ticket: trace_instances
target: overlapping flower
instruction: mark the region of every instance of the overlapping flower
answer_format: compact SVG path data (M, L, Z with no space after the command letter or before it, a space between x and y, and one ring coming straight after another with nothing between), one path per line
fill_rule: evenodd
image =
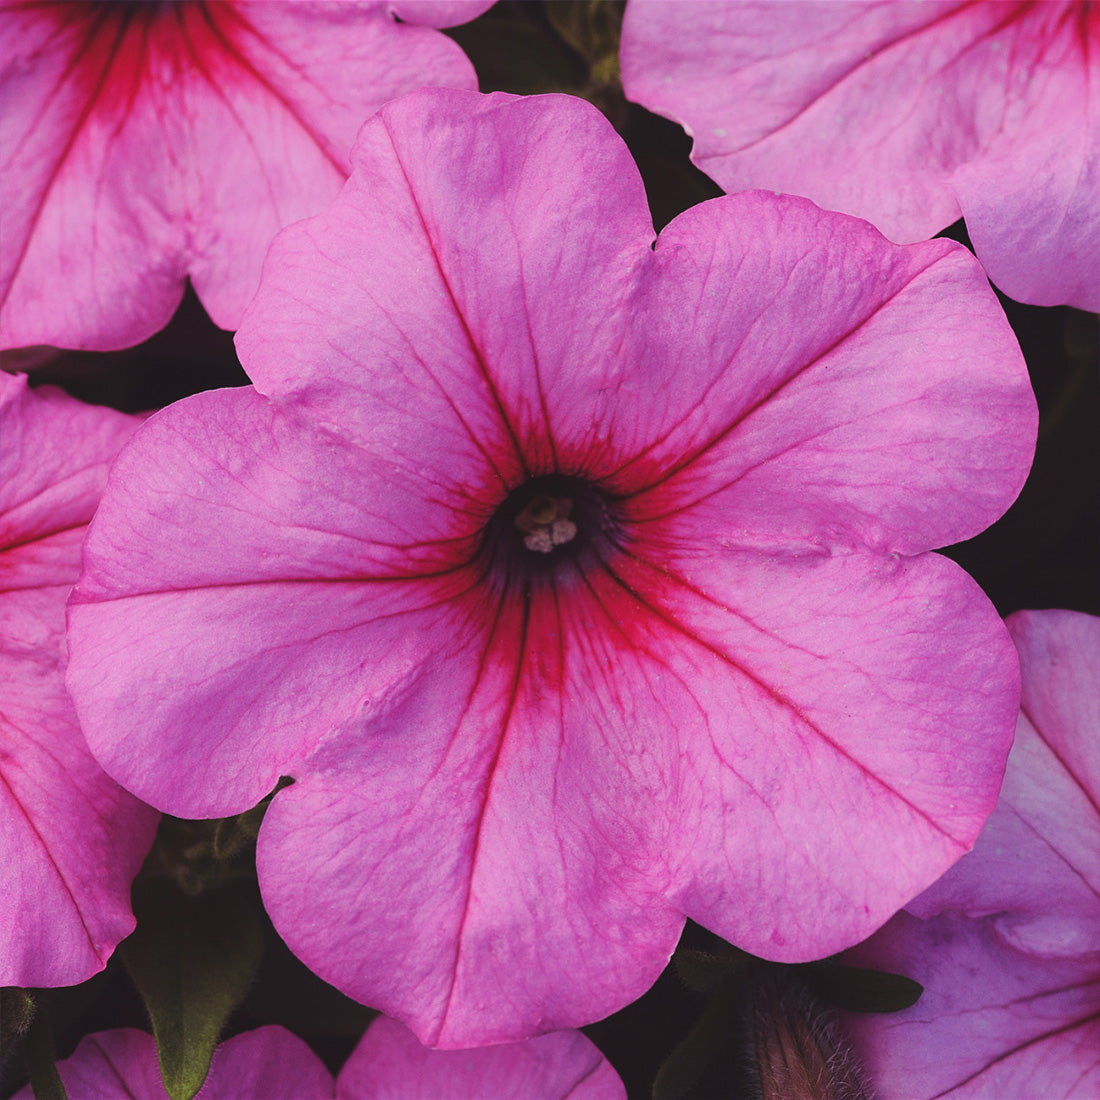
M1068 611L1019 612L1007 621L1022 658L1023 704L1000 800L975 848L930 889L852 955L858 962L909 973L926 987L918 1005L894 1016L853 1018L849 1021L860 1053L884 1100L918 1097L1002 1097L1089 1098L1100 1092L1100 669L1100 619Z
M688 4L629 0L622 32L623 85L629 97L684 124L694 139L693 159L729 192L757 186L806 195L825 206L868 218L894 241L927 239L963 215L979 257L994 283L1015 299L1045 305L1064 303L1100 310L1100 7L1080 0L941 2L744 2L740 0L695 0Z
M560 1032L515 1044L459 1054L427 1050L398 1022L382 1017L373 1022L334 1081L322 1062L303 1041L280 1027L270 1026L233 1036L215 1051L210 1074L198 1095L204 1100L489 1100L625 1100L625 1092L616 1072L580 1032ZM86 1036L74 1054L59 1065L59 1074L70 1096L86 1100L119 1100L164 1097L153 1037L132 1028ZM32 1100L30 1086L16 1095L16 1100Z
M278 228L323 208L346 177L348 152L361 123L386 100L424 84L475 88L476 74L458 47L433 29L471 19L489 6L492 0L436 0L267 2L263 0L188 0L166 3L6 0L0 1L0 191L4 205L4 230L0 240L0 347L42 344L95 349L118 348L141 341L166 323L190 280L215 323L234 329L256 287L263 255Z
M950 242L894 247L867 225L788 197L736 195L688 210L654 241L640 181L623 145L595 110L576 100L422 92L388 105L361 133L350 183L329 211L280 235L237 343L255 388L199 394L153 417L117 462L71 606L71 684L91 746L111 775L160 808L192 817L240 812L289 775L263 823L257 860L266 904L283 937L312 969L350 993L409 1022L423 1040L446 1047L499 1041L601 1017L646 990L661 969L688 914L745 948L777 960L816 957L862 938L968 849L993 804L1018 705L1016 657L1002 625L978 588L953 564L925 550L974 535L1008 506L1027 472L1036 427L1033 400L1015 343L974 259Z
M94 761L83 739L63 680L65 660L65 601L80 568L80 543L100 496L110 462L138 425L138 419L108 409L85 405L52 388L29 391L25 377L0 373L0 924L0 985L51 986L79 983L102 969L117 944L135 927L129 899L131 882L151 844L158 814L122 790Z

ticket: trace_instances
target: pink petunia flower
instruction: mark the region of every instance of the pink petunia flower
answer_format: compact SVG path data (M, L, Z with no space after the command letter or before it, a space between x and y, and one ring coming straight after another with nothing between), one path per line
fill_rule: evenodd
M458 46L431 28L468 21L489 7L493 0L352 0L120 2L0 0L0 174L4 227L0 242L0 347L44 344L104 350L138 343L166 324L190 280L215 323L234 329L258 282L262 258L277 229L323 208L335 196L347 175L349 149L361 122L387 100L426 83L476 89L474 70Z
M495 1100L625 1100L626 1094L619 1076L593 1044L581 1032L557 1032L515 1044L462 1052L436 1051L423 1047L404 1026L381 1016L373 1022L334 1081L322 1062L303 1041L279 1026L267 1026L232 1037L216 1048L208 1077L197 1095L199 1100ZM165 1097L153 1036L133 1029L119 1029L85 1037L72 1056L59 1064L58 1070L69 1096L83 1100L118 1100ZM31 1100L33 1093L28 1085L13 1100Z
M332 1075L305 1042L282 1027L271 1025L237 1035L220 1044L214 1052L210 1070L195 1100L333 1100L335 1093ZM156 1043L152 1035L136 1029L122 1028L86 1036L71 1056L58 1063L57 1069L68 1096L74 1100L167 1100L158 1062ZM30 1084L14 1096L13 1100L32 1100L34 1094Z
M100 497L109 463L138 425L137 418L81 403L54 389L28 390L25 377L0 373L0 930L0 985L53 986L79 983L103 968L118 942L134 929L129 886L153 840L158 814L123 791L96 764L83 739L63 679L65 656L65 600L79 572L81 539Z
M867 218L895 241L925 240L963 215L978 256L993 281L1012 298L1041 305L1066 303L1098 311L1100 298L1100 6L1082 0L887 2L742 2L738 0L694 0L690 3L630 0L624 20L621 55L624 88L628 97L683 124L694 139L693 159L727 191L761 187L805 195L822 205Z
M883 1100L939 1097L978 1098L1031 1097L1088 1099L1100 1094L1100 659L1100 619L1069 611L1026 611L1011 616L1007 623L1020 652L1023 675L1022 709L1000 799L973 851L852 955L856 962L906 972L926 986L915 1007L892 1016L849 1018L852 1034Z
M410 1031L393 1019L380 1017L374 1021L338 1075L336 1093L338 1100L491 1100L626 1100L626 1092L617 1073L596 1047L579 1031L558 1031L521 1042L469 1051L442 1051L425 1048Z
M751 194L708 202L679 216L655 242L641 181L625 147L599 113L578 99L421 92L388 105L360 134L350 182L330 210L278 238L237 345L256 387L199 394L154 416L121 458L86 548L85 571L71 603L72 688L93 749L111 774L159 807L188 817L234 813L256 802L285 774L297 781L274 797L258 842L260 885L277 928L302 960L341 989L406 1021L432 1046L485 1044L598 1019L641 994L665 966L687 914L752 952L785 961L819 956L859 941L969 848L994 802L1018 706L1017 660L1004 627L976 585L950 561L923 551L974 535L1004 510L1023 482L1032 452L1036 411L1019 352L977 263L952 242L893 247L871 227L797 199Z

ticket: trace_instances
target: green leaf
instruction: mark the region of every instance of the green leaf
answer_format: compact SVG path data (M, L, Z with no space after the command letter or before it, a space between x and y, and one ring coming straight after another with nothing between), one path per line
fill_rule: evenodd
M262 927L256 915L255 887L248 883L195 897L182 894L172 883L137 880L133 899L138 920L136 932L120 946L123 960L142 997L150 1017L157 1044L162 1080L171 1100L192 1100L208 1074L212 1054L230 1013L244 997L256 974L262 949Z

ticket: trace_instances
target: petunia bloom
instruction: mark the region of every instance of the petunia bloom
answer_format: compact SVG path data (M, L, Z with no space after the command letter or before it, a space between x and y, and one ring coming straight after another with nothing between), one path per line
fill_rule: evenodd
M579 1031L558 1031L520 1042L468 1051L442 1051L425 1048L407 1028L390 1018L380 1017L374 1021L338 1075L336 1095L341 1100L469 1100L626 1100L626 1093L618 1074L595 1046Z
M948 0L933 2L754 2L703 0L674 4L653 0L630 0L624 20L621 55L624 88L630 98L683 124L694 139L693 159L727 191L761 187L806 195L822 205L866 218L897 242L927 239L963 215L978 256L993 281L1011 297L1043 306L1064 303L1100 311L1100 6L1079 0L1047 0L1043 3Z
M360 134L349 184L328 212L279 236L237 343L255 387L199 394L152 417L120 459L87 544L84 573L70 604L71 684L93 750L110 773L156 806L187 817L242 811L290 775L268 810L257 846L261 891L278 930L307 965L348 993L405 1021L431 1046L481 1045L595 1020L640 995L659 975L688 915L758 955L805 960L858 942L968 849L993 805L1018 706L1017 661L1004 627L976 585L950 561L923 551L973 535L1002 512L1023 482L1033 447L1036 411L1019 352L977 263L953 242L894 247L867 224L771 194L728 197L686 211L655 240L640 178L624 146L601 115L579 99L421 92L388 105Z
M401 1024L381 1016L373 1022L334 1081L322 1062L303 1041L279 1026L267 1026L232 1037L215 1050L209 1075L197 1095L199 1100L457 1100L623 1100L627 1093L613 1068L587 1038L579 1032L557 1032L523 1042L461 1053L431 1050L422 1046ZM89 1100L165 1097L153 1036L133 1029L121 1029L88 1036L58 1069L69 1096ZM28 1085L14 1100L31 1100L32 1090Z
M102 969L118 942L134 929L129 886L152 842L158 814L122 790L94 761L83 739L64 682L66 597L79 572L81 539L100 498L109 463L138 425L138 419L77 401L54 389L28 390L25 377L0 373L0 854L0 985L54 986L78 983Z
M1027 611L1012 615L1007 623L1020 652L1023 676L1022 709L1000 799L974 849L938 882L852 955L858 962L909 973L926 987L915 1007L893 1016L850 1018L851 1031L882 1099L1005 1097L1090 1098L1100 1094L1100 760L1100 619L1069 611Z
M233 330L258 283L262 259L277 229L325 207L346 178L351 141L364 120L388 99L426 83L476 89L474 70L458 46L431 28L464 22L488 8L492 0L317 0L273 3L262 0L181 0L166 3L0 0L0 190L5 228L0 239L0 347L43 344L104 350L138 343L167 323L189 279L215 323Z

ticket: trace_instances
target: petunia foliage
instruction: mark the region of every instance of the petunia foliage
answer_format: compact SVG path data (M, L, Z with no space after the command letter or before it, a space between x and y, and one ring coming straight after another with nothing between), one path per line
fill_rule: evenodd
M254 387L201 393L154 415L120 457L86 545L85 568L70 604L71 685L92 749L112 776L162 810L193 817L240 813L286 777L258 836L259 883L275 926L302 961L342 990L407 1022L422 1040L445 1048L498 1042L601 1018L646 991L667 961L687 915L751 952L784 962L819 957L862 939L968 850L994 803L1018 708L1018 662L1005 628L980 590L955 564L927 550L976 535L1008 506L1025 478L1035 438L1035 406L1019 351L978 264L951 241L897 247L866 223L772 194L732 195L689 209L655 239L640 178L623 144L595 109L576 99L422 91L387 105L360 133L349 183L328 211L279 235L237 341Z
M949 0L922 2L692 0L691 4L628 0L620 53L627 97L684 124L694 138L694 161L729 192L758 186L805 195L824 206L868 218L894 241L927 239L963 215L978 256L996 285L1017 300L1045 305L1064 303L1100 310L1100 7L1080 0L1045 0L1041 3Z

